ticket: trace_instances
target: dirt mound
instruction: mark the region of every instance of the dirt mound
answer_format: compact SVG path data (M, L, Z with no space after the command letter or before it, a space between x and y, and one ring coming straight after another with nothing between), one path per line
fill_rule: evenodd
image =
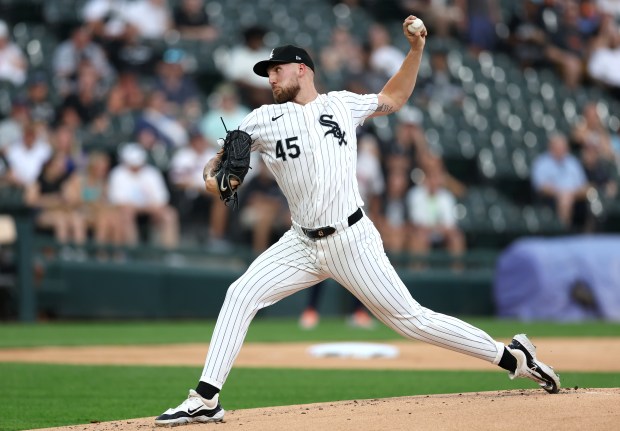
M549 395L541 390L521 390L392 398L348 401L228 411L224 423L192 425L191 431L201 430L290 431L323 430L343 431L404 430L430 431L507 430L548 431L558 429L565 431L593 431L617 429L620 418L620 388L606 389L563 389L558 395ZM47 429L57 431L143 431L149 429L162 429L153 425L153 418L136 419ZM175 428L180 431L185 428Z

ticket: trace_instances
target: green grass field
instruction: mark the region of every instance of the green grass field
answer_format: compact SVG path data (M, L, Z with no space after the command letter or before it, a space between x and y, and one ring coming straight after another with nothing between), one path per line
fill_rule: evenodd
M116 322L28 324L8 324L0 325L0 348L15 347L29 347L47 345L69 346L74 345L120 345L186 343L208 342L215 325L214 321L152 321L148 322ZM346 326L341 319L323 319L318 327L311 331L300 331L295 321L288 319L257 319L251 325L246 341L254 342L333 341L368 341L401 339L400 335L380 324L374 331L362 331ZM495 338L509 338L518 333L532 334L537 337L616 336L620 337L620 324L606 323L597 321L581 323L522 322L484 318L463 318L468 322L486 331Z
M1 388L0 397L0 430L8 431L157 415L167 408L177 404L186 396L188 389L195 386L201 370L195 367L89 366L0 363ZM224 408L235 409L352 399L525 388L532 388L532 383L525 380L510 381L502 371L481 372L466 371L297 370L291 369L281 370L234 368L221 395ZM63 345L142 344L205 342L209 340L214 322L200 321L176 322L73 323L22 325L14 324L0 326L0 347ZM342 320L324 320L315 331L300 331L293 320L257 320L252 325L246 341L310 341L391 340L400 338L384 326L372 331L355 330L344 325ZM596 322L575 324L537 323L528 324L488 319L465 319L499 338L508 338L518 332L526 332L535 337L620 336L620 325ZM620 373L562 373L564 387L620 387Z

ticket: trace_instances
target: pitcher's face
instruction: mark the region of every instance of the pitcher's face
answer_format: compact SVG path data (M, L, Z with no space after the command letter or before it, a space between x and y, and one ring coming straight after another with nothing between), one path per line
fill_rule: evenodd
M267 69L270 86L271 85L273 96L276 103L281 104L291 101L296 98L300 90L299 78L298 73L300 64L295 63L290 63L286 64L274 64Z

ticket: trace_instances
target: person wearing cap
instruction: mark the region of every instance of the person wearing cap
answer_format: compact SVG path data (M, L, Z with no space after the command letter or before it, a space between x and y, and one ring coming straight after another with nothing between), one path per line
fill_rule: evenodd
M369 118L396 112L406 104L414 89L427 35L426 28L411 34L407 28L416 18L409 15L402 24L402 30L410 48L397 72L389 79L379 94L357 94L347 91L335 91L320 95L314 84L315 64L303 48L287 44L273 49L269 57L255 64L252 71L268 79L275 103L258 107L246 117L238 128L252 136L252 149L260 154L287 200L291 215L292 227L278 241L257 257L245 273L230 286L218 317L203 370L197 386L179 406L167 410L155 419L155 425L166 426L195 422L222 422L225 413L219 401L219 393L228 377L253 318L259 310L331 277L352 293L381 321L404 337L424 341L499 365L514 376L530 377L550 392L558 392L559 379L549 367L535 359L535 349L522 333L508 346L496 341L483 331L455 318L431 311L415 301L387 257L379 234L372 221L364 213L356 177L357 143L356 128ZM204 174L206 190L217 195L234 184L221 184L214 175L214 168L224 152L220 153L205 166Z
M155 89L161 92L165 95L168 109L172 111L181 117L187 118L189 122L197 120L201 112L201 108L198 95L200 94L194 78L186 73L187 54L183 50L175 48L170 48L165 51L161 60L158 64L156 71L156 77L154 85Z
M154 223L157 228L160 244L167 248L173 248L177 246L179 232L177 211L169 205L169 193L162 173L155 167L147 164L147 151L137 143L128 143L121 148L119 156L121 163L111 170L108 190L110 203L118 208L122 223L125 228L124 237L128 244L134 244L138 241L137 226L138 218L146 218L150 222Z
M27 64L27 60L19 46L10 41L9 27L5 21L0 20L0 81L7 81L15 85L21 85L26 81Z

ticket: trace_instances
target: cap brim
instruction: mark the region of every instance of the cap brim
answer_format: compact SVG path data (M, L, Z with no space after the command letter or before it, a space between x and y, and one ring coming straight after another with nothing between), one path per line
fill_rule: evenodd
M268 77L268 75L267 70L270 65L275 64L283 64L287 63L286 61L268 60L264 60L255 64L253 68L254 73L260 76L264 77Z

